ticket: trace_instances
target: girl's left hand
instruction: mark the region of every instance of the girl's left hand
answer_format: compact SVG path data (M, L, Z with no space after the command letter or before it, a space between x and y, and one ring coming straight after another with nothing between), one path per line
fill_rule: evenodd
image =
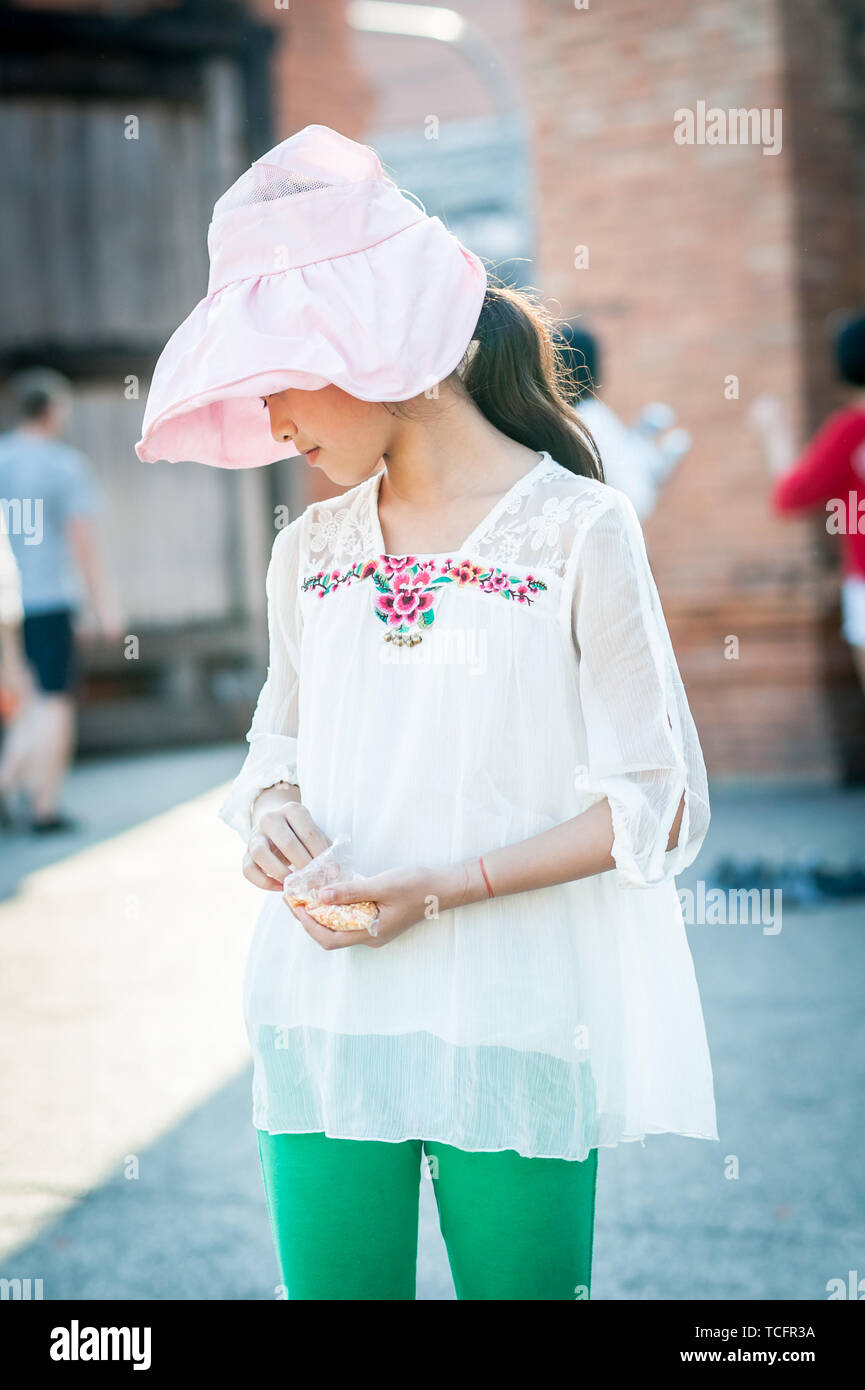
M330 950L348 946L363 945L375 948L385 945L424 918L437 918L439 906L436 888L438 877L436 870L418 867L392 870L343 884L335 883L319 891L321 903L344 904L367 900L377 902L379 910L377 935L372 936L366 930L338 931L322 926L300 906L289 908L306 930L324 949Z

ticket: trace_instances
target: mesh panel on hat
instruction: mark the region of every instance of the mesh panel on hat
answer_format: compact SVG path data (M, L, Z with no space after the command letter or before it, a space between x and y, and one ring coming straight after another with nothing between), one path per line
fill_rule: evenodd
M252 165L216 203L213 210L215 216L247 205L280 199L287 196L306 193L332 187L336 181L312 177L297 171L259 162Z

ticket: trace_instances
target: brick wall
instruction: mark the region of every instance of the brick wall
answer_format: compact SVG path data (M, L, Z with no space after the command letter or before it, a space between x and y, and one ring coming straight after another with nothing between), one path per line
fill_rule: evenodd
M839 399L831 375L824 328L826 313L861 302L861 211L852 170L851 74L844 52L851 4L805 0L667 0L613 0L581 10L560 0L476 0L458 7L491 45L490 78L499 64L518 94L532 129L537 239L535 282L569 314L580 313L602 342L602 397L626 419L653 398L671 403L696 441L646 528L650 554L710 769L715 774L838 777L864 759L862 702L838 631L836 559L818 520L778 521L769 511L766 466L746 413L755 396L771 391L787 402L801 439ZM337 0L296 1L273 21L287 28L277 65L278 135L317 120L364 140L371 129L417 129L429 113L460 120L489 110L489 84L443 44L351 32ZM758 145L678 145L673 139L674 113L699 101L721 108L782 108L782 153L765 156ZM574 247L588 247L589 269L574 269ZM730 635L739 639L739 659L724 659ZM725 399L725 382L738 378L738 399ZM315 473L319 496L333 490Z
M673 403L696 442L646 528L651 556L709 764L716 772L835 775L844 761L829 706L849 697L852 674L844 652L834 649L835 594L822 580L821 551L811 521L783 522L770 516L763 456L746 417L750 401L770 390L787 401L801 433L836 403L823 342L815 343L813 330L820 313L859 297L860 247L840 171L849 157L848 128L842 116L823 124L824 107L838 96L837 39L817 4L799 4L801 26L782 24L771 0L652 4L622 2L581 12L551 3L529 5L540 220L539 272L547 289L598 332L605 345L604 396L625 418L653 397ZM702 100L710 107L782 107L783 152L773 157L754 145L677 145L673 139L674 111ZM590 270L573 270L573 247L589 247ZM739 660L725 660L725 637L739 637ZM725 399L725 379L738 377L739 400ZM827 663L833 668L829 695L825 683ZM797 60L808 52L807 75Z

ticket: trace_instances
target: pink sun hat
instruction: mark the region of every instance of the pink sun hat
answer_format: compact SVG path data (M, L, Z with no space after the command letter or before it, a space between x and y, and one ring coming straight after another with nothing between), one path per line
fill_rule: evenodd
M385 175L374 151L322 125L309 125L255 161L215 204L207 236L210 270L207 294L170 337L154 368L136 453L141 461L194 461L225 468L258 467L298 453L293 445L273 440L261 397L293 387L312 391L332 383L354 397L369 401L404 401L432 388L458 366L472 338L483 303L487 280L484 265L438 219L429 216Z

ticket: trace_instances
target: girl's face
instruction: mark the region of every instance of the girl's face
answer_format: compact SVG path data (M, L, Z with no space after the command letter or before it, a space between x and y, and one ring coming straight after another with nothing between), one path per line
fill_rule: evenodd
M396 421L382 404L363 401L353 397L334 385L328 385L318 390L289 389L263 398L269 411L271 434L277 442L291 441L311 466L320 467L330 480L340 486L351 487L376 472L393 436Z

